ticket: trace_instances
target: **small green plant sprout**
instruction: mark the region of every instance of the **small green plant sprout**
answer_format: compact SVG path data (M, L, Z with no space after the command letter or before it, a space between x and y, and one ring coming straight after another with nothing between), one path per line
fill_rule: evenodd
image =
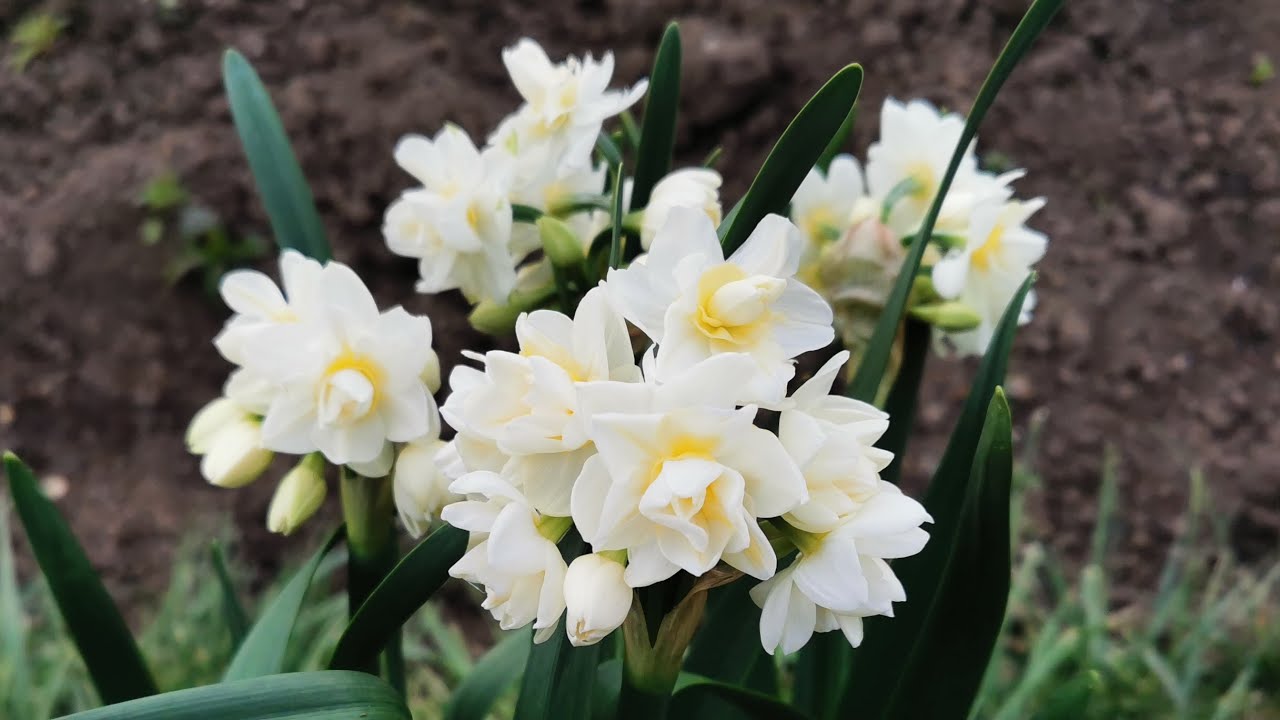
M984 169L998 175L1015 169L1018 167L1015 161L1007 154L998 150L991 150L982 155L981 164Z
M17 72L22 72L35 59L45 54L51 49L67 26L66 20L60 16L49 12L35 12L25 17L14 26L10 34L9 43L11 48L7 61L9 66Z
M1266 83L1274 78L1276 73L1273 62L1269 56L1263 52L1256 52L1253 56L1253 60L1248 82L1254 87L1258 87Z

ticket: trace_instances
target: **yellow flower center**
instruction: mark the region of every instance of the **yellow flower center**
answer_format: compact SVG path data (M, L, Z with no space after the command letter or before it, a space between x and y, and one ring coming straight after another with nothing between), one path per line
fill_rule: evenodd
M377 409L381 394L380 389L385 379L384 371L368 356L345 350L326 368L317 390L318 419L322 425L347 425L363 419Z
M764 276L749 276L739 267L730 263L722 263L705 271L699 279L697 289L697 306L692 315L692 322L704 336L716 343L726 346L754 345L770 330L776 317L771 307L785 289L786 280Z
M916 182L916 187L908 196L918 200L928 200L933 196L937 181L934 171L927 163L917 162L907 167L907 175Z
M981 245L972 252L971 259L972 264L975 268L986 271L990 269L1002 247L1005 229L1003 225L997 224Z

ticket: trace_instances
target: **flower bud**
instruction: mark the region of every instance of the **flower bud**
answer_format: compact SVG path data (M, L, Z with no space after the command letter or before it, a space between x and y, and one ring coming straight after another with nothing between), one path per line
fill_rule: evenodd
M207 438L197 437L196 446L208 442L201 464L201 473L208 482L221 487L236 488L249 484L263 472L272 460L274 454L261 446L261 423L256 418L242 414L240 418L223 425L217 432Z
M432 348L428 353L427 362L422 375L422 379L428 390L433 395L438 392L441 386L441 368L438 355Z
M272 532L289 535L314 514L323 503L327 492L327 487L323 476L324 462L322 454L314 453L305 457L281 479L268 510L267 527Z
M572 267L580 265L586 256L582 243L572 229L564 222L550 215L543 215L536 222L544 252L556 267Z
M714 225L719 225L722 215L718 192L722 182L721 177L716 171L704 168L684 168L668 174L654 185L641 222L641 245L647 252L654 237L664 225L672 207L687 207L704 210Z
M414 538L421 537L444 506L461 498L448 490L449 480L441 470L436 458L447 447L447 443L437 439L429 439L406 444L401 450L395 464L393 475L393 495L398 514L407 531Z
M624 582L624 565L599 553L579 556L569 566L564 583L564 592L567 609L566 628L572 646L583 646L597 643L622 624L628 615L633 598L633 590Z
M196 454L203 454L207 453L214 437L226 427L243 418L247 414L234 401L225 397L220 397L203 406L193 418L188 428L185 439L189 452Z
M981 323L981 317L973 308L962 302L952 301L918 306L909 310L912 316L940 329L951 332L959 332L974 329Z

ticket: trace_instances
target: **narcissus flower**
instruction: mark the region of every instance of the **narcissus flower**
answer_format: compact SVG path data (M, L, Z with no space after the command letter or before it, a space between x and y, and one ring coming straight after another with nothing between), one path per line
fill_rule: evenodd
M630 609L633 598L633 590L624 580L624 565L616 560L599 554L587 554L578 557L569 565L565 578L564 590L566 605L566 630L572 646L583 646L595 644L622 625Z
M811 170L793 196L791 203L790 218L803 232L807 245L806 258L815 258L822 247L841 238L851 223L855 205L865 194L862 172L858 162L852 155L840 154L833 159L825 173L815 168Z
M718 353L748 353L756 362L760 375L753 384L763 405L778 402L795 370L791 360L800 353L825 346L833 339L832 309L816 292L794 279L804 245L799 232L788 220L776 215L765 216L743 245L726 260L717 237L715 226L704 212L687 208L674 208L647 255L624 270L610 270L605 287L622 314L657 344L656 369L659 380L679 373Z
M203 407L194 417L187 431L186 440L189 451L197 455L202 455L201 474L211 484L231 488L247 485L258 477L272 461L273 453L262 445L261 419L230 398L220 397Z
M641 223L641 246L647 251L652 244L654 238L666 222L672 208L681 207L697 209L705 213L714 225L719 225L723 216L719 195L722 179L718 172L705 168L683 168L672 172L657 182L652 189L649 201L643 212Z
M958 300L977 312L980 321L975 329L947 334L944 340L947 346L964 355L981 355L985 350L1003 313L1034 264L1042 258L1046 250L1047 236L1025 226L1026 221L1045 204L1043 198L1022 202L987 201L975 208L972 214L964 247L950 252L935 265L932 276L935 289L942 298ZM1019 314L1019 323L1028 322L1035 300L1030 293Z
M391 252L420 260L419 292L435 293L458 287L471 301L489 298L505 299L515 283L515 267L518 257L513 257L511 207L508 199L512 169L506 153L493 149L478 151L464 130L448 124L432 139L410 135L400 141L395 150L396 162L422 184L421 188L409 190L388 208L382 230Z
M437 438L426 438L405 444L397 455L392 476L394 500L399 518L409 534L415 538L421 537L446 505L461 499L449 490L450 480L443 471L437 458L445 449L447 444Z
M245 367L255 376L277 387L262 424L262 444L269 449L298 455L319 451L333 464L371 463L385 454L388 442L407 442L426 436L439 426L436 407L423 379L431 360L431 322L425 317L414 317L398 307L380 314L369 291L349 267L330 261L317 276L314 303L298 322L273 325L256 334L241 347Z
M862 618L871 615L892 615L892 603L906 600L905 592L886 560L918 554L928 540L928 534L918 526L931 520L922 506L889 483L881 481L879 491L869 498L835 530L818 536L792 531L787 534L796 540L801 552L792 565L750 591L753 599L762 609L760 629L762 643L767 652L794 653L806 644L813 633L840 629L855 648L862 641Z
M555 543L569 526L568 518L545 517L531 507L521 493L505 479L494 473L481 471L466 474L450 486L451 491L468 498L444 507L441 515L447 523L472 533L472 547L449 571L451 576L482 586L487 596L481 607L489 610L505 631L533 624L537 643L549 638L565 609L564 582L567 568Z

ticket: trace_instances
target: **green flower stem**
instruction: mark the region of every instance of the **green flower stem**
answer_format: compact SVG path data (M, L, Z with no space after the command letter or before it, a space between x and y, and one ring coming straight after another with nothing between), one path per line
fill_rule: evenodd
M616 717L620 720L662 720L666 718L671 696L680 672L684 655L701 621L707 601L707 593L702 589L686 595L662 620L655 638L652 642L642 603L635 601L623 625L624 653L623 680L618 702Z
M398 550L394 532L394 504L390 478L365 478L343 466L340 470L340 486L344 518L346 523L349 554L348 569L348 599L349 613L353 616L368 596L395 564L398 558ZM398 633L385 650L389 680L394 687L403 688L403 664ZM361 668L372 674L378 674L378 666Z

